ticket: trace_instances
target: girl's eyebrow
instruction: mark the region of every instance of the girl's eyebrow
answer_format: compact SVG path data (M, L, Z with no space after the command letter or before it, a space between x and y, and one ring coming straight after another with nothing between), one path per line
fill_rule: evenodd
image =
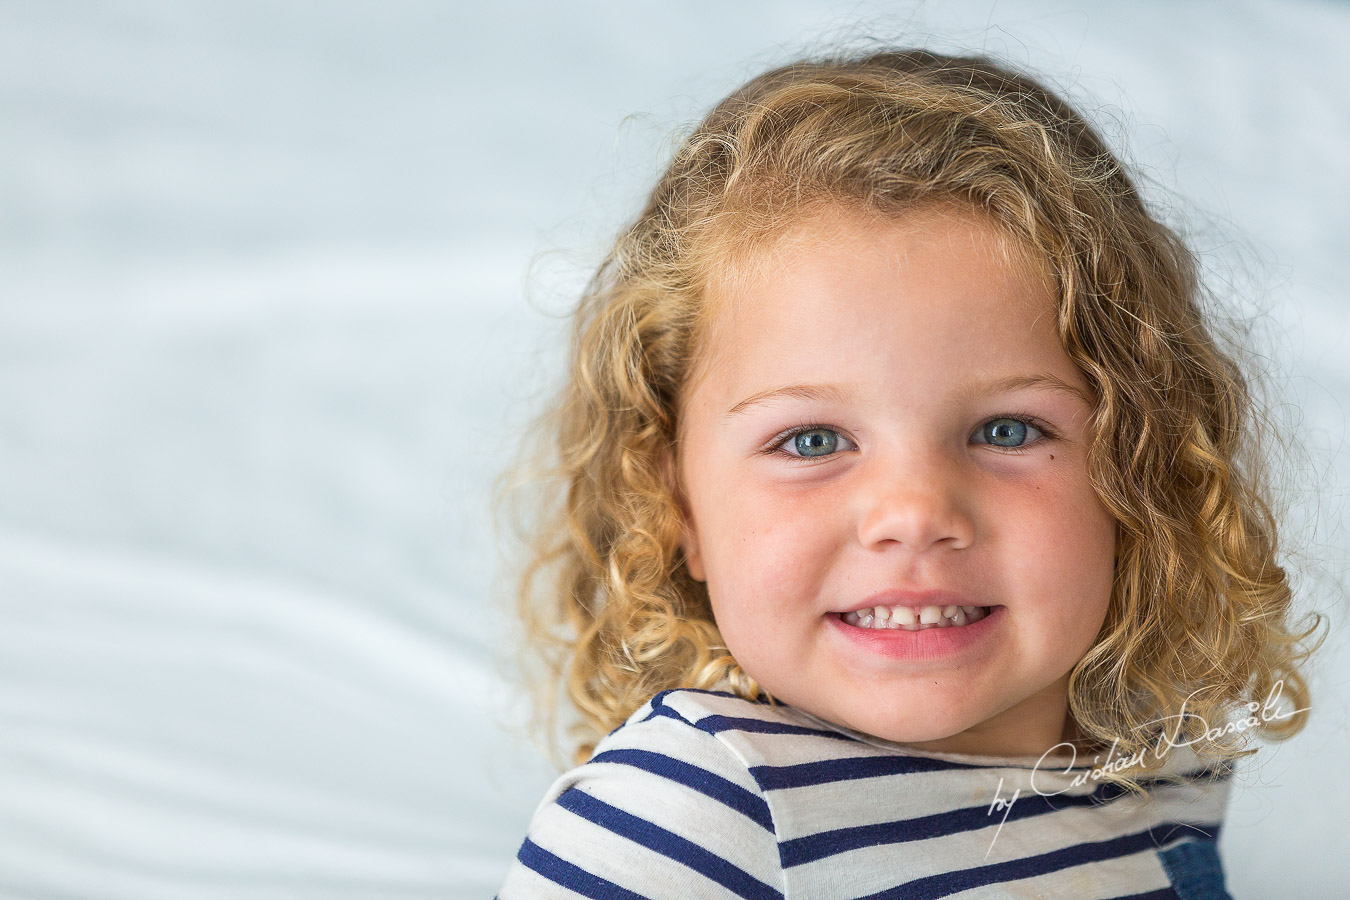
M725 415L729 418L745 413L750 407L781 397L792 397L808 400L828 400L843 404L853 398L853 392L840 386L828 384L817 385L807 384L798 384L785 386L758 392L732 406Z
M1051 373L1031 373L1007 376L982 383L968 384L958 396L963 400L968 401L983 393L1012 391L1022 389L1033 389L1055 391L1067 393L1081 400L1091 408L1093 400L1085 390Z
M1051 373L1033 373L1007 376L989 381L977 383L968 383L957 395L960 400L968 402L980 394L1025 389L1047 390L1068 393L1091 407L1093 401L1084 390ZM756 393L732 406L724 416L728 418L743 414L751 407L781 397L793 397L798 399L846 403L853 398L854 392L842 386L830 384L794 384L770 389Z

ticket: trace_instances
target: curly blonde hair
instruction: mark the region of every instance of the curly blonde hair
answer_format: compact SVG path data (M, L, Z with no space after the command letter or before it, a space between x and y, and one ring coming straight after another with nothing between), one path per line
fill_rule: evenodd
M767 696L730 654L715 625L705 585L691 578L680 557L681 513L673 470L681 399L712 314L704 287L731 259L745 259L815 207L840 203L890 217L936 202L977 209L1044 261L1053 274L1061 344L1092 386L1096 399L1087 468L1094 488L1118 523L1118 560L1108 612L1095 642L1069 675L1069 710L1087 749L1115 745L1121 758L1156 745L1163 731L1207 757L1247 756L1239 733L1203 729L1254 709L1280 685L1296 713L1259 722L1253 732L1280 741L1305 725L1310 692L1299 670L1316 647L1303 644L1324 620L1293 630L1290 583L1277 561L1277 524L1262 463L1261 415L1238 363L1218 346L1202 315L1198 263L1179 236L1151 215L1131 179L1094 129L1065 102L1034 79L983 56L947 56L919 50L889 50L804 60L760 74L718 104L684 140L635 221L624 230L587 285L572 317L569 370L562 390L526 434L519 461L503 475L512 491L531 483L542 488L514 601L524 626L526 681L534 686L543 730L553 739L558 705L576 707L573 764L585 762L597 742L659 690L729 682L743 697ZM1113 776L1132 790L1149 761Z

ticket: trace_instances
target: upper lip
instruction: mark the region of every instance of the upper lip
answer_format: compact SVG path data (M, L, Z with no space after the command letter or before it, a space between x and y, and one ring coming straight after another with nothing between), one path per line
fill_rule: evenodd
M909 606L917 609L927 606L982 606L987 605L973 602L968 598L949 590L897 590L881 591L870 596L865 600L846 609L836 611L841 613L852 612L878 606L888 607L899 606Z

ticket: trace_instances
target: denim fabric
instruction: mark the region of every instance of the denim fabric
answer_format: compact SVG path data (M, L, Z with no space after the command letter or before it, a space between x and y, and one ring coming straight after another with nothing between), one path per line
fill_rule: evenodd
M1183 900L1233 900L1226 890L1223 871L1215 840L1191 840L1179 843L1157 852L1175 893Z

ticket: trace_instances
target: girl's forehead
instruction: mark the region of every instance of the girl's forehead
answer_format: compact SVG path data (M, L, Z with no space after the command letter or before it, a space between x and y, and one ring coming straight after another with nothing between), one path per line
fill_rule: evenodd
M974 338L997 340L1032 327L1041 353L1064 354L1056 329L1056 303L1046 265L1019 240L978 210L954 205L934 205L895 215L846 206L812 210L785 224L773 242L751 251L742 248L735 263L726 265L710 287L687 384L688 392L715 373L717 383L743 380L768 368L776 372L785 356L811 355L812 344L849 348L830 365L847 368L863 361L848 356L861 353L881 359L900 352L917 365L900 344L877 339L880 333L928 334L915 348L924 351L942 346L963 347Z
M699 331L704 347L736 320L753 314L757 321L772 313L773 304L756 303L750 313L745 298L763 294L765 286L793 282L805 269L820 277L822 260L828 259L837 280L851 279L856 261L890 268L898 284L910 277L911 253L952 252L1006 278L1034 286L1038 311L1045 297L1055 306L1056 282L1049 260L1030 246L1028 242L973 206L951 202L931 202L901 213L884 213L855 204L840 202L810 207L778 225L771 233L749 241L730 244L709 269L702 295ZM967 273L955 269L949 275L955 283Z
M900 212L883 212L856 202L836 201L813 203L748 237L729 234L716 241L705 289L705 307L709 316L742 295L750 283L764 281L792 268L807 256L825 251L835 255L865 254L881 241L898 251L894 259L898 276L908 245L940 234L945 241L971 242L979 252L987 253L1000 264L1037 280L1050 289L1054 283L1049 260L1026 240L971 204L953 200L932 200Z

